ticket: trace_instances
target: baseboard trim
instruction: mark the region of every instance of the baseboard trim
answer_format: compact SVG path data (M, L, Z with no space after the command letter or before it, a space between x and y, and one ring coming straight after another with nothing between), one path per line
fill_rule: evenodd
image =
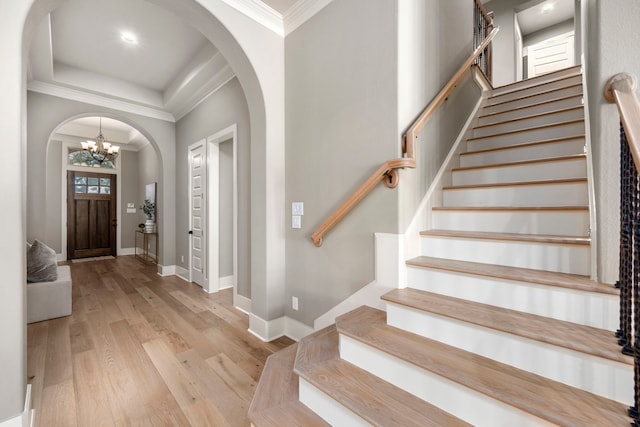
M135 248L121 248L118 253L118 256L124 256L135 255Z
M162 276L163 277L174 275L176 275L176 266L174 265L170 265L166 266L158 264L157 267L158 275Z
M241 295L237 294L234 289L233 302L234 307L248 315L252 314L251 313L252 307L252 303L251 299Z
M190 277L189 270L186 269L180 266L175 266L175 275L183 280L187 282L191 282Z
M221 290L231 288L234 286L235 279L233 275L229 275L231 276L220 277L219 280L219 290Z
M249 332L264 342L269 342L284 336L286 336L296 341L313 332L313 328L295 319L285 316L273 320L267 321L251 313L249 315Z
M31 407L31 384L27 384L25 396L25 400L24 409L22 413L14 417L1 422L0 423L0 427L31 427L34 419L34 410L30 409Z

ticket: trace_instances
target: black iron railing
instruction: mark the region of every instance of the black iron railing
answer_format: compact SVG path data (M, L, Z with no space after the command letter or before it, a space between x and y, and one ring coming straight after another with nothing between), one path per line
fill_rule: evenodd
M487 13L479 0L474 0L474 10L473 17L474 23L473 48L476 49L493 29L493 13ZM483 72L489 81L492 82L492 60L491 55L492 49L490 43L478 57L475 62Z

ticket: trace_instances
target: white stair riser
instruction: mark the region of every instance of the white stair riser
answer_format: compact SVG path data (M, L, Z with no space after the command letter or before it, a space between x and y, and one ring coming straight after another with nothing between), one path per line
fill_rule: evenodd
M452 176L452 186L459 186L506 183L531 182L547 180L582 179L587 179L586 161L584 157L580 158L558 161L550 161L539 163L532 163L495 167L486 167L478 169L462 170L453 171Z
M488 105L494 105L494 104L512 100L538 94L541 92L546 92L552 90L566 88L566 87L582 83L582 77L579 75L565 79L557 80L541 86L533 86L520 90L513 91L502 94L492 96L488 101Z
M337 401L324 393L313 385L302 378L299 378L299 400L328 423L334 426L343 426L370 427L369 423L342 405Z
M505 132L509 132L525 130L536 127L561 123L584 119L584 108L581 107L572 109L555 112L550 114L540 115L512 121L507 121L482 127L475 127L472 133L474 138L500 134Z
M393 304L387 304L387 323L392 326L504 363L601 396L627 404L633 403L633 395L628 391L633 389L633 366L590 355L558 346L552 345L449 318Z
M550 113L556 111L582 106L582 96L575 96L566 98L534 105L524 108L510 110L500 113L488 115L484 115L479 118L478 126L483 126L506 121L520 119L534 115Z
M587 236L589 229L589 215L586 210L548 211L502 211L498 210L476 211L449 211L433 210L432 215L432 228L440 230L449 230L506 233L535 234L546 235Z
M341 358L416 396L469 423L479 427L505 427L509 426L530 427L550 426L554 425L521 410L456 383L431 372L417 367L389 354L368 346L341 334L340 339L340 352Z
M548 74L532 79L524 80L505 86L494 89L493 95L499 95L521 89L538 86L538 85L571 77L579 77L581 71L579 67L575 69L568 69Z
M536 128L520 132L516 132L489 136L477 139L469 139L467 142L467 151L475 151L515 146L518 145L545 141L554 139L567 138L571 138L584 135L585 131L584 125L584 121L577 121L553 126Z
M584 153L585 142L584 138L580 137L551 143L526 145L484 152L470 153L465 153L460 155L460 167L473 167L530 160L535 160L580 154Z
M447 189L443 191L443 207L529 207L588 206L588 197L586 181L552 184L535 184L516 186L485 187L453 189Z
M527 97L505 102L485 106L482 111L483 115L498 113L512 110L518 108L534 105L539 103L561 99L570 96L583 96L582 85L578 83L577 85L565 87L557 90L537 94Z
M576 245L526 242L498 240L490 240L450 237L432 236L423 236L421 240L421 255L431 257L483 263L542 270L583 275L590 275L590 245Z
M465 274L443 270L413 267L409 266L407 273L407 284L411 288L514 310L612 331L616 331L619 326L619 296L590 292L585 292L564 288L469 274Z

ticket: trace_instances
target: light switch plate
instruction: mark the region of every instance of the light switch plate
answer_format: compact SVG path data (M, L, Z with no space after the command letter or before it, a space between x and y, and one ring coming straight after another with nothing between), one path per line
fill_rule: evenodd
M300 229L301 227L301 216L297 215L293 215L292 218L292 228L295 229Z
M293 202L292 205L292 215L296 215L300 216L304 215L304 203L302 202Z

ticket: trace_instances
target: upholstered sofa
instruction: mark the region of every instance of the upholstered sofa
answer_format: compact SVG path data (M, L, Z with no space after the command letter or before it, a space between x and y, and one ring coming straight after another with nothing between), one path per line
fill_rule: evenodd
M27 283L27 323L37 322L70 315L72 314L72 282L70 269L69 265L57 266L57 280L53 281Z

